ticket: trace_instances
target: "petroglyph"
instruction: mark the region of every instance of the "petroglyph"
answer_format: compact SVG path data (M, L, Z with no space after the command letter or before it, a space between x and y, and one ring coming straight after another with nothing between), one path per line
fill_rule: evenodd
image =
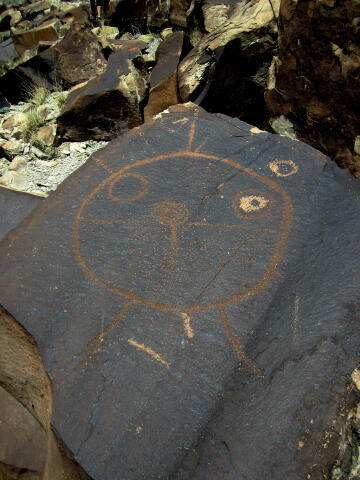
M245 354L227 317L226 306L261 292L272 276L282 256L291 222L292 208L290 197L276 182L233 160L199 152L205 141L195 146L197 113L189 128L187 149L129 163L102 181L83 201L77 215L75 225L74 253L87 278L104 288L126 299L126 306L109 326L90 342L86 362L98 351L107 333L113 329L126 314L132 302L154 310L180 312L187 338L194 338L195 334L190 324L190 313L208 310L215 310L238 359L255 374L261 376L261 371ZM268 166L277 176L284 177L296 173L298 167L291 161L272 161ZM156 358L161 363L169 365L159 354L130 338L130 344ZM102 244L103 262L94 264L91 253ZM183 168L193 168L193 175L185 180L178 173ZM215 206L218 201L223 202L221 215ZM272 245L272 250L264 256L265 245ZM127 276L122 275L122 266L127 263ZM161 171L162 183L157 183ZM96 208L101 203L102 209Z
M291 176L297 173L298 171L298 167L293 160L276 160L269 163L269 167L272 172L279 177L286 177Z

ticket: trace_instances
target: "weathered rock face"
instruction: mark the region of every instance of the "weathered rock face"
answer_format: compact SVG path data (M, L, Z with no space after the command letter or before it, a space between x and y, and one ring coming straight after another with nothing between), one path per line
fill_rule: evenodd
M48 49L39 55L41 61L48 65L55 76L67 86L73 86L77 84L88 80L104 72L107 64L106 60L102 51L102 47L97 38L88 28L76 23L68 32L62 41L54 47Z
M180 64L179 69L179 85L182 101L195 101L211 112L220 112L235 116L261 127L265 124L266 118L264 100L264 94L268 72L273 56L276 51L276 38L277 26L272 8L268 0L231 2L224 9L224 16L219 21L220 25L215 24L213 17L205 17L205 27L211 32L201 39ZM220 7L218 4L204 3L205 12L212 12L211 7L217 12ZM279 10L280 0L272 2L276 13Z
M0 477L5 479L18 480L26 479L33 480L63 480L68 477L74 480L88 480L87 475L74 462L71 454L52 431L50 424L52 405L52 396L50 382L46 374L34 340L17 323L7 312L0 308L0 418L1 422L0 437Z
M139 125L143 121L139 106L146 96L147 88L147 80L135 66L136 60L141 61L141 52L136 47L129 50L122 50L110 56L108 66L105 73L84 84L74 88L70 93L68 97L62 113L57 120L57 136L60 141L65 140L82 141L90 138L108 140L129 129Z
M167 37L162 43L157 52L157 59L155 68L152 70L150 78L150 90L149 99L144 111L144 117L146 121L161 112L171 105L174 105L180 102L180 98L177 77L178 66L182 50L184 34L179 31Z
M198 442L223 395L223 407L210 427L211 437L195 462L183 466L192 474L179 473L181 479L260 478L288 479L321 478L316 472L327 473L334 452L329 443L339 441L334 429L352 371L357 366L360 343L358 294L360 279L356 261L360 248L353 220L358 214L359 183L310 146L261 131L242 122L220 115L210 115L192 104L172 107L157 119L127 133L96 154L1 242L1 302L36 340L53 387L53 425L87 473L95 480L155 478L173 474L187 451ZM351 251L341 248L351 243Z
M323 0L306 2L298 1L282 1L280 14L281 26L279 37L279 56L274 62L266 98L271 123L278 121L279 117L291 122L298 138L302 139L327 153L343 167L348 167L356 176L360 176L360 158L356 143L360 133L359 117L360 97L360 52L358 39L360 16L360 6L358 1L352 0L341 2Z

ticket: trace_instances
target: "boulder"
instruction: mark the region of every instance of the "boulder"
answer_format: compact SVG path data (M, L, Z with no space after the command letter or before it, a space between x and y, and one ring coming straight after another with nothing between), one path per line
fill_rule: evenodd
M140 106L145 97L147 89L147 80L135 66L136 60L142 58L139 49L133 48L129 50L122 50L111 55L106 71L101 75L85 83L73 88L67 99L62 112L57 119L57 141L69 140L74 141L83 141L89 139L108 140L142 123L142 118Z
M153 120L117 138L95 154L0 242L1 273L0 280L1 302L36 341L52 385L53 399L52 424L88 475L95 480L167 478L181 466L177 479L284 479L325 478L334 461L347 408L352 402L351 376L359 361L360 335L358 325L360 275L356 260L360 255L359 233L353 219L358 217L360 184L321 153L301 142L264 132L234 118L208 113L193 104L173 106Z
M4 31L9 30L17 24L22 20L22 16L20 11L12 8L10 8L1 13L0 14L0 31Z
M0 386L0 422L1 426L0 433L0 462L20 468L41 472L44 468L46 457L46 433L37 420L19 402Z
M360 97L360 49L358 39L360 11L359 1L334 2L327 0L312 0L304 3L299 1L282 1L280 14L279 51L278 57L273 62L272 73L266 93L266 101L270 123L276 131L276 122L279 117L283 116L292 124L298 138L304 140L332 157L343 167L349 168L356 176L360 178L360 157L354 147L355 139L360 133L359 117Z
M46 22L40 26L35 28L23 31L16 31L12 32L12 39L16 50L19 56L23 55L28 50L32 51L36 50L38 46L40 41L46 41L56 43L59 39L58 31L59 21L55 19Z
M177 75L178 65L182 51L184 34L181 30L168 36L161 44L157 52L157 61L155 66L151 73L150 80L150 90L149 99L144 111L144 117L146 121L161 112L171 105L174 105L180 102L179 89L178 90Z
M43 68L47 67L51 71L51 75L58 79L61 82L68 86L73 86L77 84L88 80L104 72L107 63L102 51L101 46L96 36L84 26L80 24L74 24L61 41L55 46L46 50L38 56L37 63L43 64Z
M24 18L30 20L35 17L38 13L42 12L47 9L51 7L52 3L50 0L40 0L29 4L21 8L21 12L22 12Z
M219 26L213 24L207 27L211 32L204 36L182 61L179 67L179 87L182 101L194 101L202 106L210 112L220 112L237 117L263 128L267 118L264 102L264 96L268 71L277 48L276 41L277 25L271 5L277 14L281 0L270 1L268 0L250 0L237 2L227 6L225 10L229 15L221 19ZM205 3L204 8L209 4Z

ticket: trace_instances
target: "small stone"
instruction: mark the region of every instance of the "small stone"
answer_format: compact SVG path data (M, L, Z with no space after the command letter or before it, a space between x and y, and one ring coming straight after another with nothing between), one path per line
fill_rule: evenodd
M41 127L38 132L38 137L45 145L49 146L53 145L56 133L56 125L46 125L42 127Z
M70 155L71 152L69 148L69 144L62 144L64 145L60 146L58 150L60 154L66 155Z
M104 26L100 29L101 31L101 35L107 39L116 39L119 35L119 31L117 27L105 26Z
M356 387L360 392L360 369L355 369L352 373L352 377L351 375L352 380L356 386Z
M150 63L155 63L156 61L156 54L159 47L162 42L162 38L158 37L157 37L153 39L153 40L149 45L146 51L146 54L143 55L145 62Z
M8 170L10 163L7 159L4 158L0 158L0 175L4 173Z
M143 41L149 44L155 39L154 35L150 33L151 34L146 34L142 35L140 34L133 37L134 39Z
M354 151L355 153L360 155L360 136L356 136L358 137L355 137L354 144Z
M170 27L163 29L160 34L163 39L164 39L173 33L173 29Z
M11 115L6 118L3 122L1 126L1 129L6 130L10 130L22 124L24 120L25 116L22 112L17 114Z
M3 154L6 157L10 158L22 153L23 151L23 144L19 142L9 141L4 142L0 144L0 150Z
M78 144L79 143L73 143L71 144L70 145L70 150L73 152L84 153L85 150L83 146Z
M36 164L40 166L50 168L55 166L59 163L58 162L54 160L50 161L41 160L37 160Z
M27 162L27 161L26 157L21 156L18 156L14 157L10 165L9 166L9 170L17 170L22 166L24 166Z
M52 111L48 106L44 105L40 105L37 109L37 114L40 118L45 119L49 118L48 117L52 112Z
M15 171L7 171L2 177L2 181L4 182L6 186L11 187L18 190L23 190L27 185L27 178L25 175Z
M22 15L20 11L18 10L16 10L11 16L10 26L12 27L17 25L22 19Z
M124 33L121 37L120 36L121 40L131 40L133 38L131 33L129 32Z
M32 153L37 157L41 159L42 158L46 158L47 156L46 154L36 147L34 146L32 146L31 149Z

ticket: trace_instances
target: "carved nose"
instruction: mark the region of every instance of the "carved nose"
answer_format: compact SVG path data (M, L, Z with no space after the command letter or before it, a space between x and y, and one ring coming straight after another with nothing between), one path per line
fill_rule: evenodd
M170 226L174 227L175 226L180 225L186 222L189 216L189 212L187 207L184 204L176 202L166 201L165 202L161 202L156 205L152 212L152 216L158 220L161 224Z

